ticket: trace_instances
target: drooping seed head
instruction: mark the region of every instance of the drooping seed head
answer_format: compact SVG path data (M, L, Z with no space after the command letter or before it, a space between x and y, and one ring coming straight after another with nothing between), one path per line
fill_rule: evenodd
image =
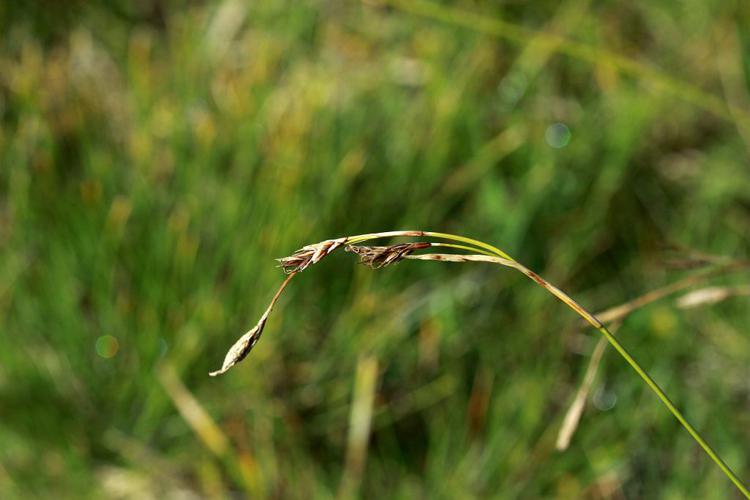
M373 268L377 269L400 261L413 252L420 249L428 248L432 245L427 242L417 242L413 243L408 243L385 246L362 246L350 245L346 247L346 251L356 253L359 257L361 263Z

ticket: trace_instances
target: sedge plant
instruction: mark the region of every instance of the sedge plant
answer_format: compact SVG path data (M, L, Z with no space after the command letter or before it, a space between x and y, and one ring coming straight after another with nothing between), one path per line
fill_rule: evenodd
M336 238L305 246L290 256L277 260L287 276L273 297L268 307L256 325L237 340L229 350L220 369L209 374L215 376L225 373L248 355L261 336L269 316L284 289L295 276L341 247L358 255L361 262L374 268L379 268L404 260L421 260L464 263L469 262L481 262L494 264L515 269L528 277L568 306L590 325L601 333L606 340L631 367L682 426L744 496L750 500L750 491L733 471L689 422L661 388L603 323L568 295L498 248L482 241L458 235L426 231L389 231ZM362 245L371 240L396 237L417 238L427 240L381 246ZM448 248L452 253L415 253L430 248Z

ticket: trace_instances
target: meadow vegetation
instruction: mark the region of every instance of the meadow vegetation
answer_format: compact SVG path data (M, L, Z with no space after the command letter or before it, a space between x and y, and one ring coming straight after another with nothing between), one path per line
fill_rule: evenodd
M490 2L221 0L115 2L4 2L0 13L0 497L63 496L157 497L193 493L204 496L413 498L520 497L732 498L734 488L615 352L605 352L570 448L557 452L555 439L599 338L568 309L519 275L483 265L451 266L428 262L399 263L375 272L341 253L313 266L284 293L250 357L220 378L209 378L234 340L256 322L285 276L273 262L307 243L348 234L395 229L425 229L466 235L497 245L597 312L731 260L738 265L639 308L623 319L617 335L742 479L750 481L750 306L741 292L685 309L679 295L709 286L746 291L750 230L750 5L733 1Z

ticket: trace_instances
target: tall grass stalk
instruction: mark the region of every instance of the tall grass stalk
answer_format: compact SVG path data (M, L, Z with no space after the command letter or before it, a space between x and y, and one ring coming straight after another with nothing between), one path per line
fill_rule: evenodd
M515 269L531 279L568 306L593 327L598 330L656 395L678 421L744 496L750 500L750 491L672 402L664 391L605 326L601 321L565 293L493 245L471 238L446 233L423 231L388 231L339 238L305 246L290 256L279 259L280 265L289 276L284 281L256 326L240 338L230 349L226 356L221 369L211 373L212 376L222 374L246 357L261 335L269 314L282 292L293 276L318 262L338 248L343 247L359 255L362 262L376 268L392 264L405 259L450 262L485 262ZM404 244L376 247L360 245L375 239L392 237L425 238L443 240L443 242L429 242L421 241ZM413 252L431 247L445 247L474 253L466 254L413 254Z

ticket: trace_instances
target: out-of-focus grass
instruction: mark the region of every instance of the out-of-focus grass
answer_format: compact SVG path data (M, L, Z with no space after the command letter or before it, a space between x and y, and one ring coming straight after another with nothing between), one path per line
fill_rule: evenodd
M207 496L241 492L253 497L326 497L359 491L366 497L565 496L725 496L733 488L621 361L607 359L571 450L557 455L553 439L596 337L575 332L575 318L543 292L511 274L410 262L374 273L335 256L296 279L249 360L222 379L207 378L235 337L255 322L281 277L272 260L305 243L342 234L405 228L448 230L500 244L596 311L680 277L659 260L659 242L672 241L713 253L748 256L750 217L749 136L742 122L748 100L749 9L730 2L541 2L445 3L530 30L516 43L374 3L229 1L218 3L178 2L36 4L34 8L0 7L0 489L1 497L106 495L159 496L191 491ZM623 340L743 479L750 477L750 380L747 300L739 298L708 308L682 311L665 301L636 313L620 329ZM725 103L731 114L721 117L633 75L618 73L606 56L594 63L561 53L533 36L548 32L646 64ZM372 422L365 464L352 466L346 452L352 403L370 401Z

